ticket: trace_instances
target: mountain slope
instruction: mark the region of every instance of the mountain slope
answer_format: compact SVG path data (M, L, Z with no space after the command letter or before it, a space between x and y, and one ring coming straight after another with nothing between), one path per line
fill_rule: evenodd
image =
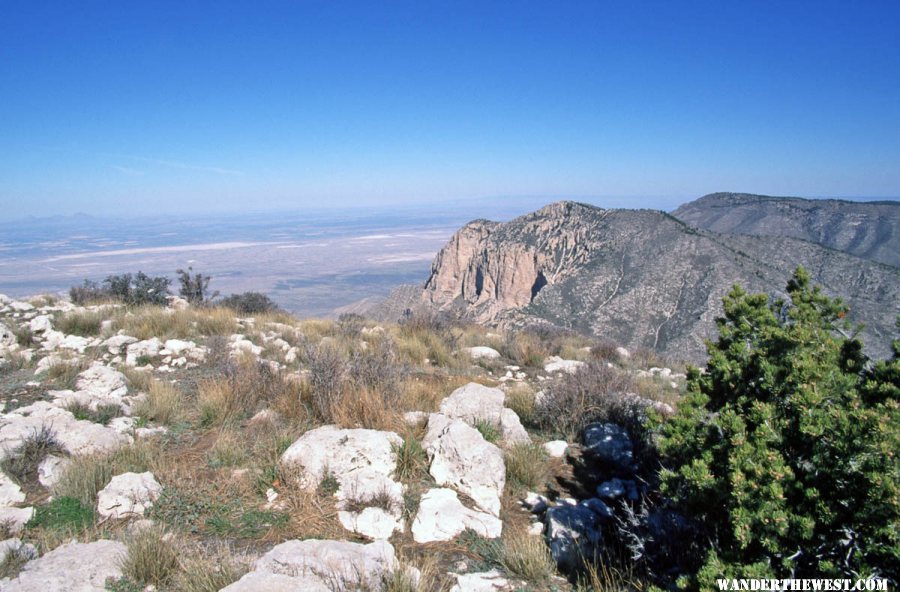
M600 336L629 347L646 347L679 357L700 360L705 354L704 340L715 335L714 319L721 314L721 299L735 282L751 290L780 294L794 269L802 264L828 293L845 297L851 306L851 320L867 324L863 337L872 355L887 355L900 300L900 270L791 238L735 237L699 231L662 212L647 210L607 210L571 202L559 202L504 224L477 220L464 226L437 255L421 298L426 305L454 311L471 320L510 326L546 323Z
M735 193L714 193L683 205L673 212L673 216L692 226L719 233L790 237L809 241L863 258L900 267L900 202L854 202L839 200L814 200Z

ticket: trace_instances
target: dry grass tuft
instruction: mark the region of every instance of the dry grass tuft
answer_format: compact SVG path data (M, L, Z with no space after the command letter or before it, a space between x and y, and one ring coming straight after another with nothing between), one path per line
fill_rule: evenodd
M150 384L145 397L136 404L134 411L136 415L161 424L172 425L183 419L184 411L184 396L178 388L171 383L153 380Z
M181 592L217 592L221 589L236 581L247 572L249 567L248 562L237 558L229 546L220 544L208 550L198 546L191 548L186 547L181 550L180 572L174 577L173 588Z
M501 556L501 562L506 571L533 584L539 584L549 579L555 572L556 566L549 549L543 537L529 534L526 530L519 528L505 530L503 540L503 550Z
M549 476L549 466L547 456L540 445L533 443L522 443L513 446L505 452L505 457L507 484L515 488L533 490L539 490L543 489Z
M179 570L179 551L165 531L160 528L155 526L140 528L126 539L127 551L121 562L121 567L123 575L130 580L137 583L159 587L167 585L175 576Z
M101 324L108 316L107 311L102 310L87 310L71 312L64 315L54 321L55 328L63 333L87 337L99 335L101 330Z

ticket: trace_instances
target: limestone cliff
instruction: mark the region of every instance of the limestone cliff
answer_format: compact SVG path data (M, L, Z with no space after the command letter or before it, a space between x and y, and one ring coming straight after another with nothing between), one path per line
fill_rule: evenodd
M779 295L796 266L804 265L829 294L844 296L851 305L851 319L867 325L863 336L870 353L887 355L896 317L900 311L900 270L795 239L721 235L697 230L662 212L647 210L608 210L571 202L559 202L503 224L479 220L462 227L436 257L420 300L427 306L455 311L472 320L509 326L545 323L596 335L630 347L646 347L695 361L704 357L704 340L715 336L714 320L721 312L721 299L736 282L751 290Z

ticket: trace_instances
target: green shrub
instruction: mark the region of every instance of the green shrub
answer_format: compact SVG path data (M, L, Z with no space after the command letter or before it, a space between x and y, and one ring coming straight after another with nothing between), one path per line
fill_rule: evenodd
M697 518L704 533L697 539L708 542L706 555L683 584L713 590L715 578L766 577L786 578L861 577L876 574L897 580L900 575L900 465L896 457L900 443L900 342L894 342L895 357L867 368L860 343L839 333L847 308L809 285L809 275L800 267L786 288L791 301L770 301L766 294L749 295L736 286L724 300L724 318L718 319L719 341L708 344L709 360L704 374L690 370L688 393L675 416L661 426L659 444L666 469L662 471L663 488L684 515Z
M490 421L482 419L477 421L474 426L481 434L488 443L495 443L501 438L501 432L498 426Z
M206 276L199 272L193 273L192 267L188 267L187 271L178 268L176 272L180 284L179 295L191 304L202 305L206 303L217 296L218 292L210 294L208 288L211 277L207 275Z
M228 296L217 302L217 305L231 309L238 313L248 315L275 312L279 310L279 306L266 295L258 292L245 292L240 294L233 294Z

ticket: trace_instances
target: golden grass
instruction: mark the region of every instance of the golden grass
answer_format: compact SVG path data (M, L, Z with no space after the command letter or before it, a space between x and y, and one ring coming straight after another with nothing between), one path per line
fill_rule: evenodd
M344 428L362 428L393 431L401 429L404 424L400 410L390 406L380 392L374 389L362 387L345 390L333 403L331 410L331 418L334 423Z
M116 316L116 327L125 333L142 340L157 337L161 339L175 338L180 339L188 339L202 336L229 335L238 331L239 327L234 318L234 312L224 308L192 308L177 310L155 306L141 306Z
M515 445L506 450L505 455L506 474L508 487L530 490L543 490L549 475L548 457L540 445L526 442Z
M168 584L175 576L179 569L179 551L163 529L154 526L139 528L126 538L127 552L121 560L121 567L123 575L132 581L137 583L159 587Z
M524 528L506 528L503 535L503 550L501 556L501 563L507 572L532 584L539 584L546 581L555 573L556 565L548 547L542 536L529 534Z
M248 571L249 565L246 560L236 557L233 551L229 546L222 544L217 544L208 549L198 545L192 546L182 545L180 549L181 556L179 573L174 577L173 588L181 592L217 592L221 589L236 581Z
M145 397L136 404L134 410L135 415L162 424L171 425L183 420L185 407L184 395L177 387L170 383L157 380L153 380L150 384Z
M517 414L524 425L528 425L533 424L535 417L535 394L532 387L526 383L513 383L507 391L505 401L505 406L511 409Z
M109 317L107 310L86 310L76 311L65 314L58 318L53 323L55 328L62 333L83 336L95 336L100 334L102 322Z

